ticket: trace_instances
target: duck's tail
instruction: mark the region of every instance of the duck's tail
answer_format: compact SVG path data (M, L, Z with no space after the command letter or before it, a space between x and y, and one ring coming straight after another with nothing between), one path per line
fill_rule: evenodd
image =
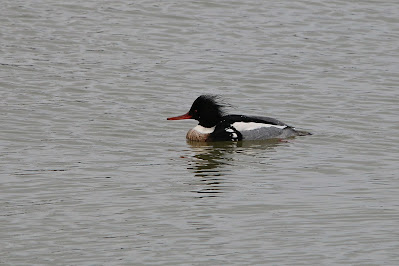
M302 136L313 135L312 133L306 131L296 130L296 131L298 135L298 136Z

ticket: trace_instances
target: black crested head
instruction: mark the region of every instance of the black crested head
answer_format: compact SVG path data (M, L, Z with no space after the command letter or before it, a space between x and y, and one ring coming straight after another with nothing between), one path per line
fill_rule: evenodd
M227 105L221 101L221 97L217 95L201 95L194 101L192 105L188 114L192 116L193 119L199 121L199 125L203 126L208 128L213 127L222 120L222 118L225 114L224 110Z

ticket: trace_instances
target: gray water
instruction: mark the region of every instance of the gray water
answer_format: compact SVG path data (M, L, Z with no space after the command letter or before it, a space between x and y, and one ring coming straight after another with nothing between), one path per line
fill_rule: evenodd
M399 104L399 6L396 0L378 1L130 1L123 0L109 1L6 1L1 2L0 15L0 182L0 265L399 265L399 233ZM196 121L166 121L166 117L185 114L195 98L204 93L221 94L232 106L231 113L272 116L315 135L279 142L259 142L200 144L187 143L184 136Z

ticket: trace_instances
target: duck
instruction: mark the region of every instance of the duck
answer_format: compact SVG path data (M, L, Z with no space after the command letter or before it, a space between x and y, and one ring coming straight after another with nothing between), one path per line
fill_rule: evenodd
M286 124L274 118L262 116L252 116L232 114L226 114L225 109L228 105L222 101L220 95L200 95L193 103L189 111L185 114L178 116L166 118L169 120L176 120L193 119L199 121L198 125L188 131L186 138L190 141L204 142L227 141L265 140L278 139L280 140L298 136L312 135L310 132L297 130L293 127Z

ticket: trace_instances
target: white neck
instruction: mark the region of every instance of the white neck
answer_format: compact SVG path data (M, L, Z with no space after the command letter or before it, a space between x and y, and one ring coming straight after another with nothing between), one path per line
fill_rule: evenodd
M215 128L215 126L211 128L207 128L200 125L198 125L192 129L202 134L209 134L213 132Z

